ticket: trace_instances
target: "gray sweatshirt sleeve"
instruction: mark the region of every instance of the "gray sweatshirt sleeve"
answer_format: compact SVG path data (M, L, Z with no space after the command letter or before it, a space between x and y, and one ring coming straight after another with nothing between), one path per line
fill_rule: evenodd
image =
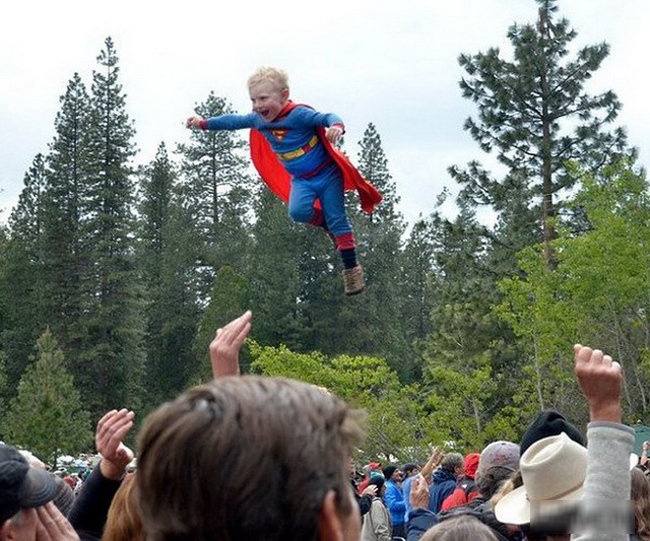
M634 442L634 429L621 424L608 422L593 422L588 425L587 437L588 441L588 461L583 500L596 502L606 500L616 503L630 499L631 484L630 465L630 456ZM571 535L572 541L628 541L629 537L627 533L615 534L601 531ZM601 509L607 509L608 502L598 504Z

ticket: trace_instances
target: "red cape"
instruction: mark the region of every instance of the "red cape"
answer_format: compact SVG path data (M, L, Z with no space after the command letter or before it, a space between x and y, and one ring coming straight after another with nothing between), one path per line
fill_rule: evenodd
M288 204L291 186L291 176L284 168L273 151L269 143L260 131L251 128L250 137L250 148L252 161L261 177L273 192L284 202ZM364 179L348 159L346 155L333 146L325 136L325 127L316 127L317 135L327 151L341 171L344 181L344 189L349 190L356 190L359 194L362 209L366 212L371 213L382 198L381 194L371 183ZM291 103L281 112L286 115L299 104ZM320 207L317 200L315 206Z

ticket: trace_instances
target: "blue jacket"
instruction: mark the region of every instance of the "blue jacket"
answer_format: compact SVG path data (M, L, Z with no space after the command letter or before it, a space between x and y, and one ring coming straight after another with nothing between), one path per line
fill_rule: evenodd
M433 477L434 480L430 490L429 510L436 514L440 512L444 499L454 491L457 483L456 478L452 472L443 469L439 469L434 472Z
M404 520L407 524L409 520L409 514L412 510L410 503L410 494L413 478L415 476L410 476L403 481L402 486L402 491L405 503L405 507Z
M397 525L404 524L405 503L401 488L392 480L387 480L385 484L386 488L384 499L391 515L391 520L393 525Z

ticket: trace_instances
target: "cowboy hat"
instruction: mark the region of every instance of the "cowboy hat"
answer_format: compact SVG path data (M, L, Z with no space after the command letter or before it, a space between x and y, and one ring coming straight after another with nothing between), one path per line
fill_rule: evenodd
M587 449L569 438L563 431L560 435L544 438L532 444L522 456L520 462L520 468L523 485L504 496L496 505L494 510L496 518L502 523L513 524L528 524L531 520L531 503L535 511L541 506L556 506L564 501L578 500L582 497L587 465Z

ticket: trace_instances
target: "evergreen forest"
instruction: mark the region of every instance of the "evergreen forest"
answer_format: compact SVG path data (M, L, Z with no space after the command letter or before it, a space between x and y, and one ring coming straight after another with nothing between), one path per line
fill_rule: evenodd
M207 348L217 329L250 308L254 315L253 330L241 356L242 372L293 377L321 385L367 412L367 441L361 452L366 457L426 458L432 443L474 452L492 440L518 441L530 420L541 410L555 408L579 427L585 427L589 415L573 374L573 343L600 348L620 362L624 375L623 404L627 424L650 423L650 204L646 174L636 162L636 149L616 119L622 105L613 90L592 94L588 80L610 53L606 42L576 49L576 33L555 0L531 0L531 22L512 25L506 32L511 47L458 55L464 74L457 90L474 105L464 127L479 147L502 165L498 174L478 162L448 164L457 212L453 218L441 212L444 192L427 215L410 224L402 217L397 187L409 179L394 178L377 126L369 119L361 140L342 145L361 173L383 193L383 202L371 216L361 212L354 193L347 202L367 280L366 292L353 298L342 295L341 262L328 237L315 229L290 222L285 205L269 191L249 166L246 132L193 132L180 143L161 142L151 162L137 167L136 120L130 116L116 44L108 37L101 46L91 81L73 74L61 96L54 137L25 172L21 196L0 230L0 439L39 450L47 457L92 449L92 426L108 409L128 407L142 420L153 408L211 377ZM197 98L196 113L208 117L234 111L227 98L213 93ZM489 227L476 217L487 209L496 218Z

